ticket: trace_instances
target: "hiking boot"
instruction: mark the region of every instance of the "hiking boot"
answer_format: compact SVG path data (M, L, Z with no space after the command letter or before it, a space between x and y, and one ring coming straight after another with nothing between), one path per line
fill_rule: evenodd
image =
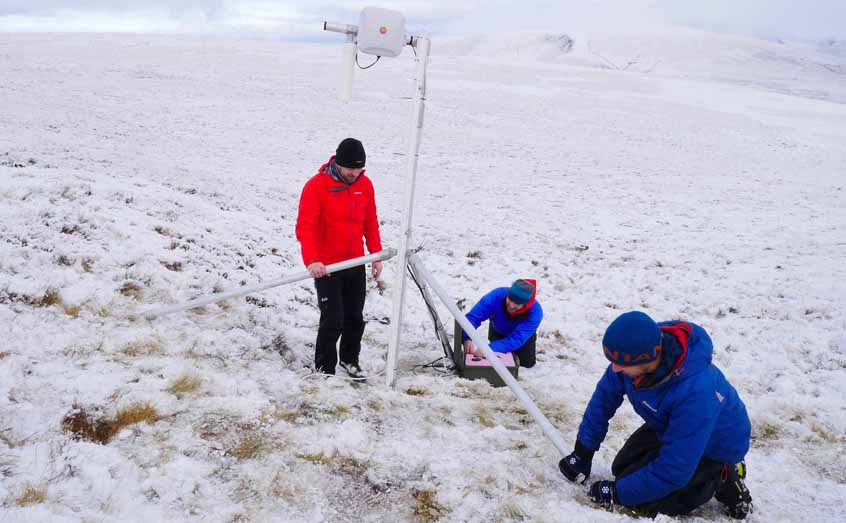
M753 507L752 500L750 492L746 486L744 480L746 476L746 469L745 460L733 465L724 464L721 473L721 485L715 495L715 498L726 507L727 513L731 518L738 519L743 519L752 511Z
M350 378L362 380L366 380L368 376L366 372L362 370L358 363L350 363L340 362L340 366L347 373Z

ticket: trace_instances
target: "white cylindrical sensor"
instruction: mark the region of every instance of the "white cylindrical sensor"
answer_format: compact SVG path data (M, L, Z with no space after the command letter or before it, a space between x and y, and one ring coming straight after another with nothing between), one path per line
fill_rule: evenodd
M342 61L338 95L340 101L347 102L351 101L352 91L353 76L356 57L356 44L352 42L343 43L342 50Z

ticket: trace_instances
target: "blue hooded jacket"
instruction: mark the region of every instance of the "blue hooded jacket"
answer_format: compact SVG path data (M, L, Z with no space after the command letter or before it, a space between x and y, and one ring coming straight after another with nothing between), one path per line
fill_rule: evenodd
M481 298L477 304L466 314L467 318L474 327L478 328L483 321L490 319L490 324L493 329L504 337L490 343L490 348L496 352L505 353L512 352L519 348L535 334L542 320L543 312L541 305L532 298L528 305L528 309L512 317L509 316L505 306L505 299L509 291L509 287L500 287L491 291ZM469 339L463 332L463 340Z
M742 460L749 449L751 425L744 405L736 391L712 362L713 343L704 329L692 323L684 322L692 328L685 348L670 374L651 386L635 388L633 380L622 373L614 373L610 365L598 383L585 412L578 434L578 440L589 449L598 449L608 430L608 423L626 395L634 409L658 435L662 443L658 457L640 469L616 482L617 496L622 504L631 506L660 499L687 485L703 456L721 463L733 464ZM657 324L663 327L676 325L681 322L664 322ZM673 335L664 331L664 337Z

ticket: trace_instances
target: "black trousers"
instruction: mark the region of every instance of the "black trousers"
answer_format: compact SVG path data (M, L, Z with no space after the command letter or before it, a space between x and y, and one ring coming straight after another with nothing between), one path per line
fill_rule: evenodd
M317 293L319 309L321 313L315 349L315 367L318 372L334 374L338 358L337 343L340 337L340 358L342 362L358 364L361 347L361 340L364 330L363 310L366 293L366 275L364 266L359 266L333 273L314 280Z
M723 464L703 456L688 484L661 499L633 507L643 514L653 517L659 513L674 516L688 513L710 500L720 485L720 476ZM657 457L662 444L656 432L645 423L630 436L612 463L612 473L618 480L635 472Z
M535 333L520 347L511 353L514 355L518 365L527 368L533 367L536 363L536 344L537 334ZM494 330L489 322L488 335L489 341L495 341L507 337Z

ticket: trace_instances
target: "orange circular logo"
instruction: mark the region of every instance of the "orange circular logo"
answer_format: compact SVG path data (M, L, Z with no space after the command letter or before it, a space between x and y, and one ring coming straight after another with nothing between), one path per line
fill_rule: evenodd
M379 30L380 34L386 34L388 30L387 27L383 26L381 26Z

